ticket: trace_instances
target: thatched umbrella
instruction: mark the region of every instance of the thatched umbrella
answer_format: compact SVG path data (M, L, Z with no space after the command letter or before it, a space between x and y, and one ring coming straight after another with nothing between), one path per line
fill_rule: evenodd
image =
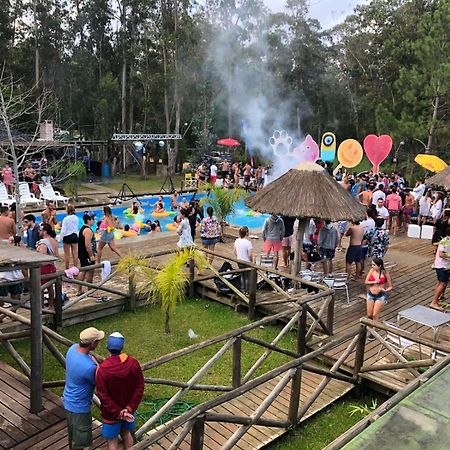
M448 166L448 167L431 177L426 180L427 182L428 183L433 185L440 186L444 187L446 190L450 191L450 166Z
M292 169L246 200L247 206L259 212L300 218L296 239L294 266L296 275L300 270L303 238L306 222L312 217L333 221L348 220L360 220L365 218L366 208L358 202L339 184L332 178L324 168L312 162L305 162Z

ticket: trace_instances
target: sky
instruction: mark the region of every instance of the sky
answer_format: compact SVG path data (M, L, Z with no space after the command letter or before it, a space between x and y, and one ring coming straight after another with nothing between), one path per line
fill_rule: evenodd
M323 29L329 28L337 24L341 21L348 15L352 13L354 7L360 4L368 3L368 0L310 0L309 16L313 18L318 19L321 24ZM285 2L285 0L264 0L265 4L274 12L278 12L283 10Z

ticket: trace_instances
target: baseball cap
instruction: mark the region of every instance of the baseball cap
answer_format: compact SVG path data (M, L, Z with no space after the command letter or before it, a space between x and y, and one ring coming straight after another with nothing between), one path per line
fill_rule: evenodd
M108 350L113 350L120 351L123 349L125 340L124 336L121 333L117 332L113 332L108 338L107 342L107 346Z
M98 341L103 339L105 335L104 331L99 330L94 327L90 327L88 328L83 330L80 334L80 343L85 344L94 343L92 342Z
M86 222L91 219L95 219L95 215L96 214L92 213L85 212L82 219L83 219L84 222Z

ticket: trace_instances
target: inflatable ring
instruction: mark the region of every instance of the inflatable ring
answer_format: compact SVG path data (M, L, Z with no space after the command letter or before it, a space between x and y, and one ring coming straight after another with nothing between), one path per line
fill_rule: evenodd
M170 231L175 230L177 230L178 226L174 223L170 223L165 225L166 230Z
M155 211L150 214L154 217L167 217L171 215L172 215L171 212L166 211L162 212L157 212Z
M114 238L117 239L121 239L123 237L121 232L116 230L115 232L114 230Z
M120 230L119 233L120 233L122 237L134 237L138 236L138 233L136 231L130 230L126 231L124 230Z

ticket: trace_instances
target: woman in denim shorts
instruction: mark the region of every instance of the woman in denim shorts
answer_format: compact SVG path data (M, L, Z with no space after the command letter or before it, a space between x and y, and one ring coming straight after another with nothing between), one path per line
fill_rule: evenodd
M367 288L367 318L378 321L380 316L381 311L387 302L387 293L391 291L393 287L391 277L384 267L384 261L380 258L373 258L372 264L365 281Z

